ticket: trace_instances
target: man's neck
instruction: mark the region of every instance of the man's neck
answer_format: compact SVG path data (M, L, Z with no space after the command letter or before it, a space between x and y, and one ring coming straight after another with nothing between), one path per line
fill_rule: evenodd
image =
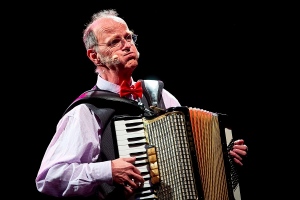
M128 83L130 86L132 81L131 75L130 77L126 77L122 76L114 75L103 73L99 75L105 80L112 83L119 85L122 85L120 84L124 81Z

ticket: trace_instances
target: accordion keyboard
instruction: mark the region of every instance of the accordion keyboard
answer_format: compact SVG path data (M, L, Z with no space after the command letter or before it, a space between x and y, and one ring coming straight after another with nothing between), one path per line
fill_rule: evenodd
M141 172L145 181L143 187L135 196L135 200L144 199L157 199L151 181L148 156L147 151L148 143L145 136L143 122L141 118L140 119L124 120L115 121L115 125L116 139L117 140L119 157L125 157L132 156L136 157L135 165Z

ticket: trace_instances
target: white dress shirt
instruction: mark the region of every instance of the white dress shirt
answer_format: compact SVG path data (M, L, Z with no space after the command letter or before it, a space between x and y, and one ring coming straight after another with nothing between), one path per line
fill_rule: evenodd
M45 194L51 195L59 197L66 196L72 196L76 195L87 196L91 194L96 186L102 183L112 184L111 161L97 162L101 147L101 128L94 113L84 104L80 104L73 108L61 118L57 125L55 133L43 157L36 179L37 190ZM116 93L120 92L120 86L107 81L98 76L96 84L98 88ZM180 106L180 104L176 98L171 94L167 90L163 89L162 94L163 100L166 108ZM132 79L132 84L136 83Z

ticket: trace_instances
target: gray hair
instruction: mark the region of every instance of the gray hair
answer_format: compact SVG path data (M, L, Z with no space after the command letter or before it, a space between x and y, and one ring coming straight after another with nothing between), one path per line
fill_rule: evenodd
M83 32L83 41L86 49L94 48L98 43L96 35L95 35L93 30L91 28L91 24L92 26L93 22L101 18L107 18L118 17L119 15L116 10L112 9L107 9L109 10L102 10L92 15L91 20L87 25L86 23L86 27Z

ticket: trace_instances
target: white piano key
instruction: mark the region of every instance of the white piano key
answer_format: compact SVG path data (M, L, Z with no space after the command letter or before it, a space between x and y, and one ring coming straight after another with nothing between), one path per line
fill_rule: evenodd
M144 185L143 183L143 188L148 188L153 187L150 179L149 180L145 180Z
M126 157L132 157L141 158L145 158L145 156L141 154L137 154L137 153L141 153L141 151L135 152L131 152L127 151L129 152L121 151L123 152L119 152L119 157L123 157L121 158Z
M123 120L119 120L114 122L115 124L115 130L122 130L126 129L130 127L131 128L143 128L144 124L143 126L143 122L141 118L140 119L126 120L127 121ZM129 126L131 124L131 125L135 123L137 123L137 125L133 126ZM127 126L125 125L129 125Z
M146 173L148 174L144 174L143 177L145 179L150 179L151 178L150 173Z
M149 169L148 164L147 164L140 166L136 166L140 171L142 173L149 172Z
M145 138L140 138L132 141L124 140L118 140L118 146L130 145L139 144L148 144Z
M139 147L139 146L148 144L145 139L140 139L142 140L132 141L125 141L127 140L118 141L118 146L126 146L126 148L130 149L135 147Z
M155 199L156 198L155 194L152 193L146 196L142 196L140 198L137 194L135 197L135 200L139 200L148 199Z
M139 194L154 193L153 188L153 186L150 182L150 180L146 180L142 186L142 188L136 193Z
M145 155L139 154L134 155L124 154L123 155L121 154L118 156L121 158L128 157L132 156L130 157L136 157L138 159L145 158Z
M130 147L128 145L118 146L119 154L125 155L122 153L127 153L125 154L130 155L130 153L137 153L142 152L140 153L145 152L146 152L146 148L144 143L143 145L139 145Z
M144 130L137 130L133 132L128 132L124 130L118 130L120 131L116 131L117 140L127 140L129 137L129 139L134 138L145 137L145 135Z
M135 162L136 166L138 164L148 164L148 162L149 162L147 158L146 158L142 160L136 160Z
M149 188L150 189L139 191L140 192L136 192L135 200L144 199L151 199L151 196L155 194L154 193L153 190Z

